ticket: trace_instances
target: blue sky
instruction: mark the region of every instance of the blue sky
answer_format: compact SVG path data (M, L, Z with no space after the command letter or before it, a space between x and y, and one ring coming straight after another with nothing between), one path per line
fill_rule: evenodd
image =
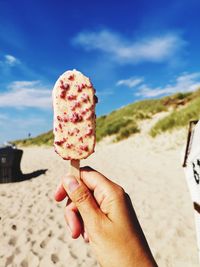
M29 132L34 136L52 128L52 115L51 92L54 84L59 75L67 70L76 68L91 78L96 89L100 101L97 107L97 115L105 114L115 109L137 100L155 97L159 97L179 91L190 91L200 87L199 50L200 44L199 32L200 24L199 10L200 6L199 0L158 0L114 1L46 1L42 0L38 1L11 1L0 0L0 125L1 129L0 138L0 143L9 140L27 137Z

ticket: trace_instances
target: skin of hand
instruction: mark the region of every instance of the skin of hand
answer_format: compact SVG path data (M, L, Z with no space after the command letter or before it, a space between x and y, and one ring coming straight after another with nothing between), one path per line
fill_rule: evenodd
M139 223L133 207L130 198L121 187L108 179L100 173L89 167L83 167L80 171L80 179L78 180L74 177L70 175L66 176L58 187L55 194L55 201L61 201L67 198L67 202L65 210L65 218L73 239L74 238L78 238L81 234L87 242L89 242L93 249L97 259L101 267L129 267L133 266L138 267L153 267L157 266Z

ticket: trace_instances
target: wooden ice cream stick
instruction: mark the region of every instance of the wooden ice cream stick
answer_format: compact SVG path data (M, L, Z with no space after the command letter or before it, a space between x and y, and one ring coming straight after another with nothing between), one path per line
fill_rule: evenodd
M70 163L70 174L74 176L79 180L80 180L80 160L71 160Z

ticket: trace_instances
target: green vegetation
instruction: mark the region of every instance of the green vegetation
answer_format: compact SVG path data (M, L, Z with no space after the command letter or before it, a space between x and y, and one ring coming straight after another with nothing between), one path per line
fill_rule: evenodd
M136 123L133 122L130 124L125 128L121 128L119 132L116 137L116 141L120 141L120 140L128 138L129 136L140 131Z
M163 105L162 101L158 99L154 100L145 100L128 105L120 109L116 110L112 112L108 115L97 118L97 122L96 133L97 141L99 141L106 136L109 136L115 134L116 136L116 140L118 141L122 139L126 138L135 133L139 132L139 128L136 123L141 120L151 118L155 114L162 111L166 111L167 107Z
M162 119L157 122L151 130L150 133L150 135L154 137L159 134L166 131L170 131L174 129L175 128L179 128L188 125L189 121L192 120L198 120L200 117L200 97L194 100L185 107L181 109L173 111L171 114Z
M177 127L181 127L187 125L189 120L194 119L198 119L200 115L200 89L191 93L179 93L159 99L144 100L130 104L126 106L114 111L107 115L102 116L97 118L96 133L97 141L101 140L107 136L115 135L115 141L118 141L127 138L131 135L139 132L140 130L138 124L138 122L144 119L149 119L155 114L164 111L168 111L170 107L172 111L170 115L159 121L152 129L150 133L153 136L157 136L156 135L168 130L171 130ZM17 145L21 145L25 146L32 145L53 145L53 132L49 131L34 138L27 139L14 141Z
M11 142L17 145L24 146L36 145L38 146L45 145L50 146L48 145L53 145L53 133L54 132L50 131L49 132L41 134L34 138L25 139L21 140L18 140Z

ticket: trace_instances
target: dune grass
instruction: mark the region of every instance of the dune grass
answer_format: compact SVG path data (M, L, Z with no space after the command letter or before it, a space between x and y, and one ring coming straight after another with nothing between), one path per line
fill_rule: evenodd
M138 101L121 108L110 113L110 114L98 117L96 121L96 137L97 141L101 140L105 137L115 135L115 141L119 141L128 137L140 131L138 124L141 120L145 119L149 119L155 114L160 112L169 110L169 107L172 107L172 111L170 115L163 119L158 122L152 129L150 133L153 137L165 131L180 127L187 125L188 121L192 119L198 119L200 115L200 89L194 92L184 93L177 93L173 95L164 97L160 99L154 99ZM12 141L18 145L24 146L35 145L53 145L53 132L49 131L34 138Z
M177 110L174 110L171 114L160 120L154 125L150 132L150 135L153 137L157 136L157 135L163 133L161 132L171 131L176 128L180 128L185 126L188 125L189 121L192 120L196 120L200 119L200 97L194 100L185 107L181 109Z
M18 140L16 140L10 143L13 143L20 146L27 146L34 145L38 146L45 145L49 146L53 145L53 132L52 130L37 136L33 138Z
M122 139L126 138L135 133L139 132L139 128L137 122L144 119L149 119L155 114L159 112L167 110L167 109L163 104L161 100L157 99L155 100L145 100L128 105L120 109L114 111L107 115L97 118L97 122L96 133L97 141L99 141L106 136L109 136L115 134L116 136L116 140L118 141Z

